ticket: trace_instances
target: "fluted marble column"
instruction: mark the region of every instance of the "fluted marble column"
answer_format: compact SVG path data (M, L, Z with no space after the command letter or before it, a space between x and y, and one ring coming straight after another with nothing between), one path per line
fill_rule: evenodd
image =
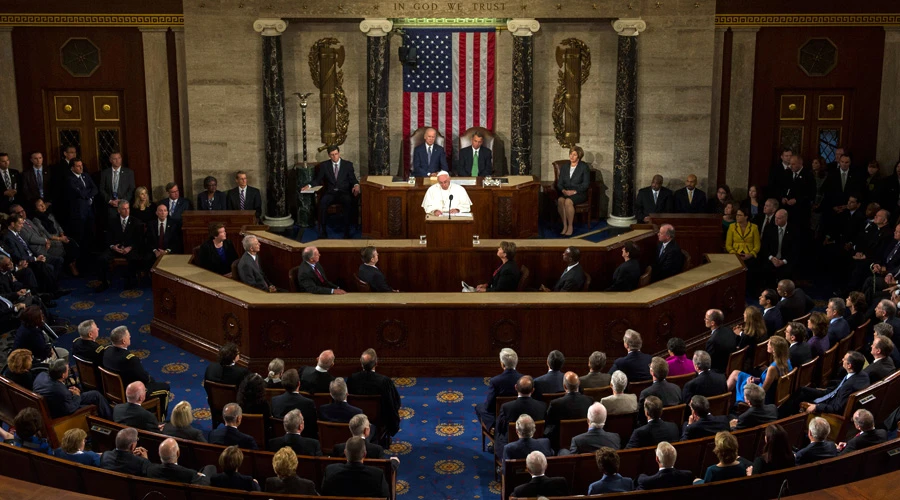
M533 138L533 72L534 44L532 35L540 29L540 23L534 19L512 19L507 22L508 29L514 38L512 65L511 122L511 139L510 174L531 175L532 171L531 145Z
M607 222L611 227L626 228L637 222L634 215L635 181L635 152L636 76L637 36L646 29L646 23L640 19L618 19L612 23L615 30L619 35L618 42L616 85L616 100L614 132L614 166L612 212Z
M360 30L367 35L367 133L369 153L369 164L368 171L370 175L390 175L389 84L389 72L390 48L388 35L392 29L393 24L389 19L380 18L376 19L365 19L360 24Z
M281 37L287 26L286 21L276 18L256 19L253 28L262 35L263 62L262 66L263 88L263 103L266 169L267 173L266 200L264 223L272 227L277 228L291 227L294 221L288 212L286 200L286 177L287 165L285 111Z

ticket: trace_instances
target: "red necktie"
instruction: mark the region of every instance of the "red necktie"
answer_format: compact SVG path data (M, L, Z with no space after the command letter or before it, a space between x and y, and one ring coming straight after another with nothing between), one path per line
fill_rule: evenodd
M313 266L313 269L318 278L319 278L320 282L324 283L325 281L323 276L319 271L316 266Z
M493 276L496 276L502 267L501 265L500 267L499 267L493 272Z
M159 227L158 248L159 249L164 249L164 223L160 221Z

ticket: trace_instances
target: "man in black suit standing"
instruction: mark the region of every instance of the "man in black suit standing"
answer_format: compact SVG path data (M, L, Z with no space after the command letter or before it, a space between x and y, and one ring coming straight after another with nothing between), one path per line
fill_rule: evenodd
M100 194L105 205L107 205L107 218L112 218L116 216L119 200L132 201L136 187L135 182L134 172L129 168L122 166L122 156L120 152L114 152L109 155L110 168L102 170L100 174Z
M145 256L141 249L144 243L144 225L137 219L130 217L130 203L124 200L120 200L117 208L118 216L110 221L106 234L106 243L107 247L100 256L100 273L101 286L96 290L100 292L106 290L110 285L108 274L111 261L116 258L125 258L128 263L128 271L125 282L125 288L130 289L137 285L137 274L140 270Z
M68 145L62 151L63 156L61 160L49 167L49 172L54 182L50 186L51 198L59 202L64 200L66 184L65 178L68 175L74 161L78 156L77 150L76 146ZM65 205L54 206L54 214L59 220L64 220L65 216ZM31 213L31 208L28 212Z
M426 177L431 174L441 171L449 171L445 152L443 147L436 143L437 132L434 128L428 127L424 133L424 143L415 148L413 154L413 162L411 172L412 176L417 177Z
M567 267L551 290L542 284L540 290L546 292L552 291L557 292L572 292L584 290L586 275L582 267L579 263L580 259L580 250L576 247L570 246L563 252L562 257L564 263Z
M644 412L647 422L647 424L634 430L625 448L638 448L650 446L654 446L664 441L671 442L677 441L680 436L680 432L676 423L663 421L661 418L663 407L663 403L657 396L648 396L643 403Z
M673 446L668 442L663 441L657 445L656 456L656 461L659 465L659 469L657 473L650 476L642 474L636 479L636 490L649 490L691 485L695 476L688 470L678 470L674 468L677 457L677 452Z
M133 428L129 427L119 431L116 435L115 440L115 449L104 452L101 456L100 467L107 470L145 477L152 463L147 458L148 454L146 449L137 446L138 440L138 431Z
M336 378L328 372L334 364L335 357L332 350L324 350L316 359L316 366L305 366L300 372L301 388L306 392L311 394L324 393L329 392L331 383Z
M674 204L675 212L680 213L702 213L706 212L707 200L706 194L696 186L698 180L695 174L691 174L686 177L685 187L674 192Z
M855 428L860 432L847 442L838 443L839 454L848 453L878 445L887 441L887 431L880 429L875 429L874 418L873 414L869 410L863 409L859 409L853 415L853 420Z
M650 186L639 190L637 196L634 209L636 218L639 223L649 223L651 213L671 213L674 208L674 196L671 190L663 186L664 178L658 174L653 176Z
M285 432L283 436L268 440L268 451L275 452L286 446L292 448L297 455L310 456L323 456L319 440L301 436L304 429L304 419L300 409L293 409L283 416L283 424Z
M570 491L568 484L564 477L546 477L545 474L547 467L547 460L544 454L539 451L533 451L526 457L526 471L531 474L532 479L528 483L517 486L513 491L513 496L519 498L528 498L544 496L548 497L563 496L569 495Z
M735 418L730 419L730 427L732 431L746 429L773 422L778 419L778 412L775 404L765 404L765 391L758 385L748 382L744 387L743 392L745 400L750 404L750 408L745 411Z
M706 351L698 350L693 353L692 361L698 374L697 377L686 383L682 392L682 399L683 403L688 404L692 400L693 396L698 395L709 397L716 396L728 392L727 385L727 381L724 375L711 371L711 357Z
M261 203L261 195L259 189L248 185L247 174L243 171L238 171L235 175L235 181L237 186L226 193L226 206L227 210L255 210L257 219L260 219L262 206Z
M516 352L510 348L502 348L499 354L499 359L503 372L489 380L487 392L484 403L476 404L475 409L476 415L484 428L489 429L493 428L496 417L496 397L501 396L512 396L517 394L516 384L522 376L516 369L518 358Z
M775 229L766 240L762 242L761 249L759 256L765 259L762 263L762 271L765 277L765 282L769 283L792 276L798 255L796 247L799 237L794 230L794 223L788 228L788 211L779 208L775 215ZM798 233L803 231L798 229Z
M389 498L390 494L387 482L382 469L364 465L363 461L366 456L365 440L360 437L351 437L346 443L345 448L346 464L331 464L326 467L320 493L324 496L365 497L374 497Z
M143 383L138 380L129 384L126 389L126 403L116 405L113 412L113 420L117 423L143 430L154 432L160 432L161 428L155 415L142 407L142 403L146 400L146 388Z
M763 311L763 316L767 331L769 337L784 326L784 320L780 310L777 306L779 301L779 297L776 291L772 289L765 289L761 294L759 298L759 304Z
M305 437L318 440L317 414L314 402L310 399L305 397L299 393L300 387L300 380L299 375L296 369L291 369L285 371L282 377L283 394L273 397L271 401L272 416L280 419L292 410L297 409L301 412L304 418L305 425L301 433Z
M790 345L789 350L789 360L792 367L798 368L813 359L811 347L806 341L807 329L801 322L789 322L785 330L785 337L788 341Z
M716 435L716 432L729 430L729 423L726 416L714 416L710 414L708 398L702 396L693 396L690 401L689 405L691 412L688 422L684 424L681 440L687 440Z
M252 436L242 433L238 429L242 419L242 408L236 403L228 403L223 409L223 415L224 425L211 431L209 435L209 443L227 446L237 446L241 448L255 450L259 449L255 440Z
M82 261L78 265L83 265L85 260L91 255L90 250L94 248L94 226L95 220L93 208L93 198L97 196L98 190L90 176L84 174L84 165L82 160L76 158L72 163L70 171L61 179L65 186L63 190L64 196L61 202L65 205L55 207L59 209L65 208L66 213L65 222L66 232L77 242L82 251L80 257Z
M174 253L177 254L183 253L183 248L180 221L174 220L169 217L168 210L165 204L161 204L157 206L156 212L157 220L153 221L147 231L147 237L146 246L149 250L148 257L149 265L152 265L155 260L163 255Z
M322 194L319 200L319 220L322 225L319 229L320 238L328 238L325 224L325 219L328 208L334 204L341 204L344 221L344 239L350 237L352 223L356 218L356 202L355 197L359 196L360 187L354 171L352 162L342 160L338 146L329 146L328 153L330 159L319 164L316 178L303 189L307 189L317 186L323 186Z
M376 351L370 348L364 351L361 356L360 361L363 370L350 375L347 380L348 391L355 395L381 395L381 413L382 423L375 422L378 427L379 433L383 433L385 439L376 441L388 442L388 436L393 436L400 430L400 419L399 415L400 401L399 394L394 383L390 378L375 371L378 361Z
M774 198L768 198L763 205L763 210L754 217L752 222L758 226L760 237L760 241L764 242L767 238L771 237L775 229L774 218L775 214L780 207L780 202Z
M860 172L851 169L851 159L849 155L843 153L838 159L837 168L829 172L822 188L824 197L820 208L826 221L826 227L833 231L837 229L836 225L839 215L848 210L847 203L848 197L859 192L864 181Z
M181 196L179 187L175 182L170 182L165 187L168 197L160 202L160 204L164 204L168 207L169 217L180 222L183 212L193 210L190 200Z
M361 409L347 403L347 387L343 378L336 378L330 383L329 392L333 401L332 403L323 405L318 408L318 419L322 421L329 422L348 423L354 416L364 413Z
M518 395L517 399L505 403L500 407L495 434L494 452L497 457L503 457L503 448L508 442L508 427L510 422L514 422L523 414L529 415L534 421L544 421L547 407L544 402L531 398L534 390L533 377L525 375L519 378L515 386Z
M781 313L782 318L787 322L792 321L805 315L812 310L815 305L813 301L808 297L802 289L797 288L792 280L785 279L778 282L777 287L777 292L781 297L777 306Z
M729 356L737 349L737 338L730 329L721 327L724 322L724 315L719 309L711 309L706 312L704 319L705 326L710 329L711 334L706 344L705 350L711 356L712 362L712 370L718 373L724 373L727 367Z
M589 408L587 412L587 418L589 426L588 431L573 437L568 449L560 449L559 455L580 454L593 452L603 447L609 447L617 450L621 448L621 437L616 433L612 432L608 432L603 429L607 418L607 411L604 405L598 402L594 402ZM561 448L566 444L561 443Z
M20 182L20 173L15 169L10 169L10 159L8 153L0 152L0 183L2 183L2 198L0 198L0 212L7 213L11 204L17 203L16 198L18 186Z
M51 419L59 418L73 414L83 406L96 405L98 415L102 418L109 419L112 415L109 404L102 394L97 391L87 391L82 393L78 387L73 386L67 388L65 382L69 374L69 369L66 359L57 359L50 362L49 371L39 373L34 382L33 391L43 396L47 404Z
M658 281L673 276L681 272L684 266L684 256L679 246L675 240L675 228L670 224L664 224L659 228L658 237L658 244L656 250L655 260L652 269L652 281Z
M642 338L639 332L631 329L627 329L623 337L623 344L627 351L627 355L615 360L609 372L611 374L618 370L622 371L627 377L629 381L636 382L646 381L651 379L651 375L649 366L653 356L641 352L642 344Z
M320 258L320 253L316 247L311 246L303 249L302 254L303 264L301 264L297 277L297 285L298 291L306 293L338 295L348 293L337 285L331 282L327 277L324 269L319 262Z
M399 292L388 285L384 275L377 265L379 258L378 250L373 246L367 246L361 252L361 256L363 263L359 266L358 273L359 280L366 282L369 286L372 292Z
M459 165L456 171L454 171L454 176L471 177L482 177L491 176L493 171L492 152L489 148L483 147L484 137L480 131L474 131L472 138L472 145L461 149L459 152Z
M46 201L52 201L51 191L52 183L55 181L49 171L43 165L43 157L42 153L38 151L34 151L29 156L31 164L24 169L21 178L22 182L17 193L17 198L20 203L27 208L33 209L34 205L34 201L40 198Z
M790 174L791 168L791 160L793 156L793 151L789 148L782 148L779 158L773 165L768 176L768 183L766 192L769 197L773 197L780 198L781 193L783 193L786 180Z
M563 420L578 419L584 418L588 410L594 402L593 398L584 395L578 392L579 386L579 378L575 372L565 372L565 395L551 401L545 416L545 436L550 439L553 449L560 449L558 424Z

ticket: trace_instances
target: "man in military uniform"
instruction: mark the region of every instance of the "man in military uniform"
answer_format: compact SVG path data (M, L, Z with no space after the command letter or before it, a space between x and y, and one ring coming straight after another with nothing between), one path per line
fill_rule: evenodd
M103 355L108 346L97 343L96 340L99 335L99 329L94 320L87 320L80 323L77 329L80 336L73 341L72 354L83 360L93 363L96 367L103 365Z
M130 345L130 333L126 326L118 326L111 331L110 338L112 345L103 352L103 367L121 376L123 385L127 386L136 380L145 384L147 397L155 397L159 399L163 415L167 415L167 409L170 385L166 383L154 381L142 365L140 359L134 354L128 353L127 349Z

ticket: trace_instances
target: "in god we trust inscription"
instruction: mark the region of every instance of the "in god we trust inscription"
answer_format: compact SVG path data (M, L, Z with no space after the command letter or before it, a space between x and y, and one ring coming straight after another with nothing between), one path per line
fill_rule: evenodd
M506 2L393 2L393 11L406 11L410 10L424 12L458 13L467 12L502 12L506 10L507 6Z

